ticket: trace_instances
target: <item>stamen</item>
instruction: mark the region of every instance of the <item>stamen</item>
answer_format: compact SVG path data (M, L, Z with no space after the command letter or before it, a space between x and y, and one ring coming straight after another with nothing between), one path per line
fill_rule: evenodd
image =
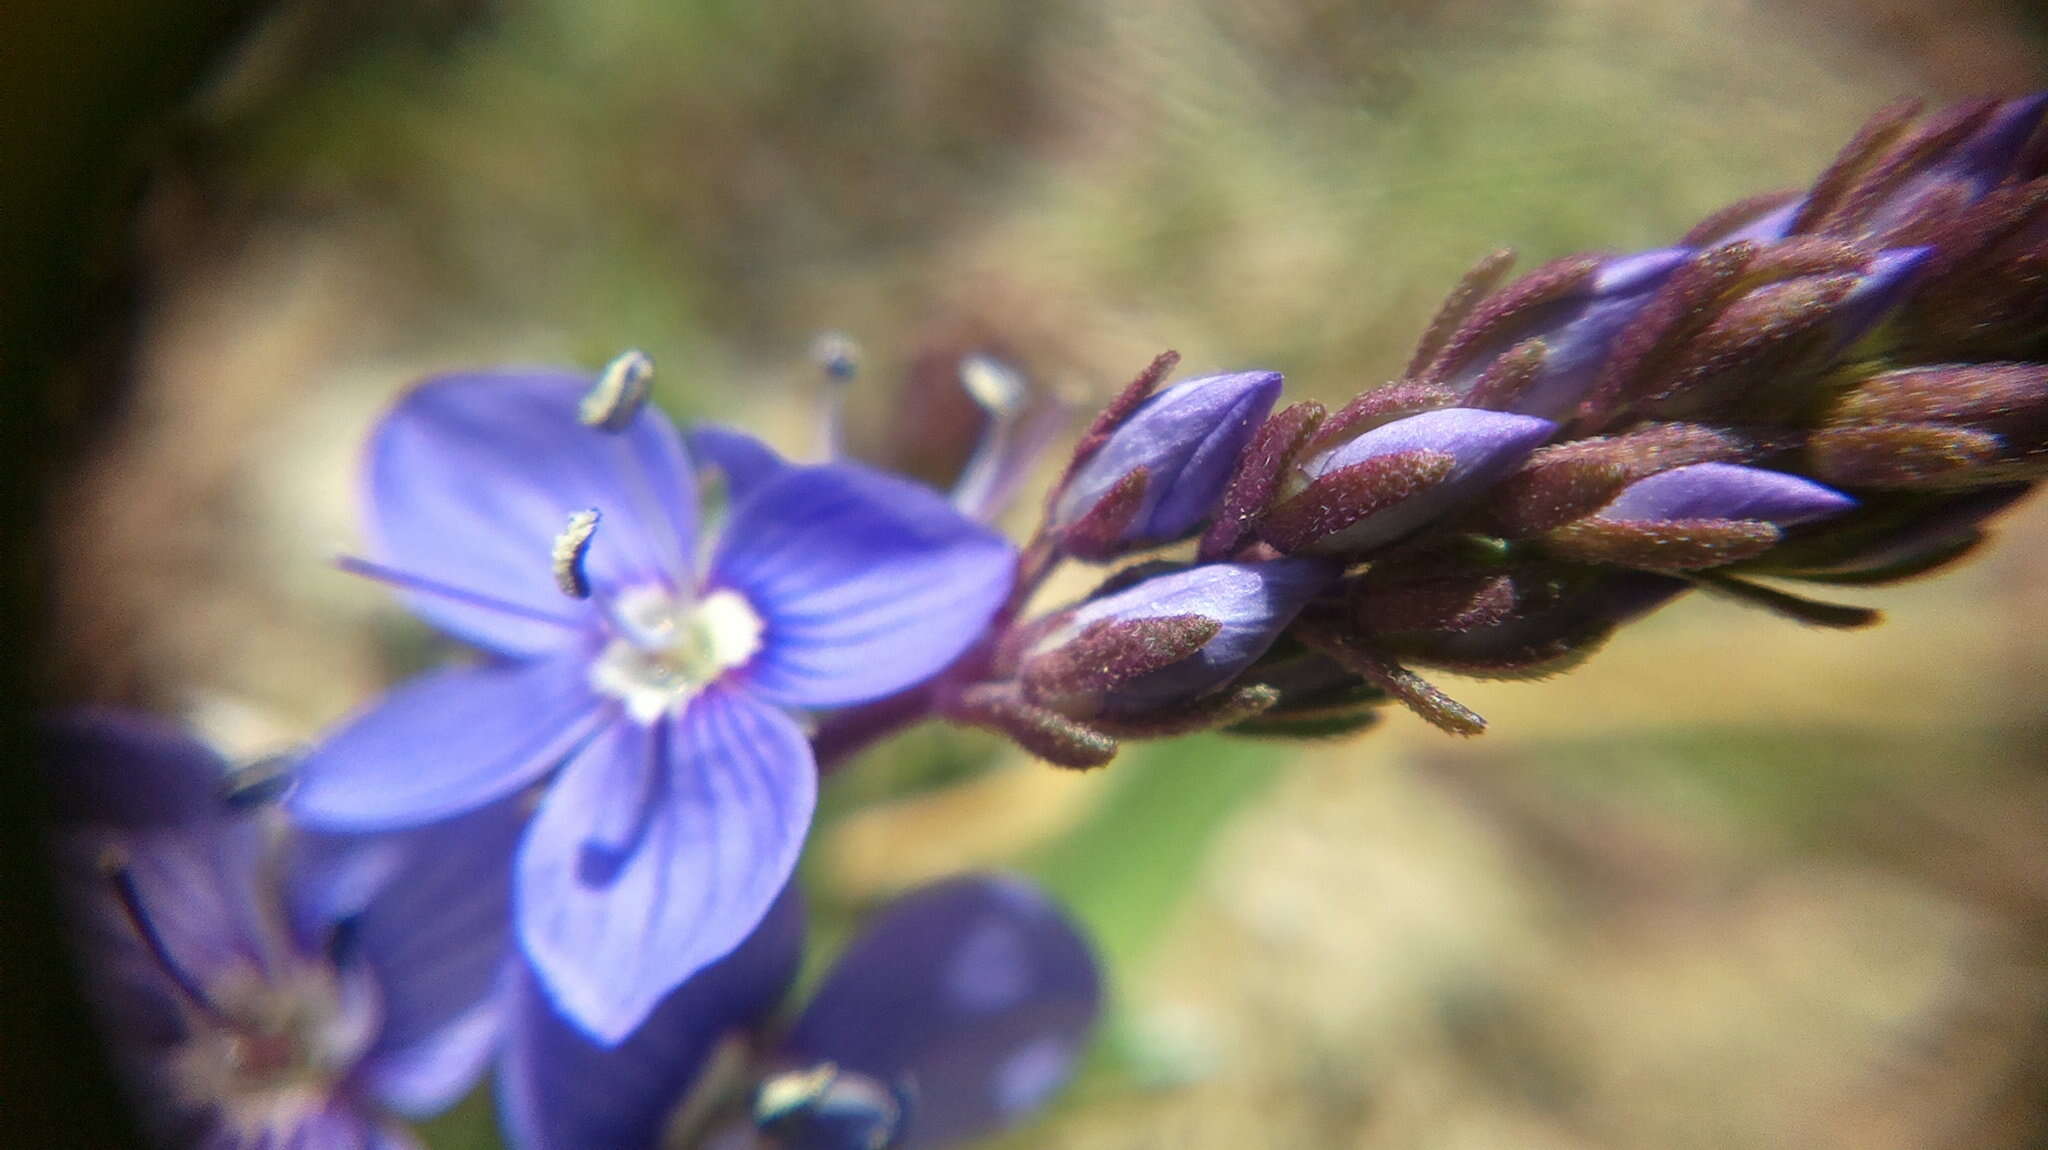
M117 845L110 845L101 854L99 866L108 879L125 916L159 968L194 1007L211 1017L225 1021L223 1014L207 995L202 985L175 958L143 902L126 850Z
M280 753L265 756L233 769L224 779L222 785L222 798L225 804L234 810L249 810L269 805L281 797L293 782L294 756Z
M976 354L963 359L958 370L960 384L970 397L993 419L1012 419L1019 413L1028 398L1028 389L1021 375L1004 363L986 354Z
M563 530L554 540L552 551L552 569L557 585L565 595L578 600L590 598L591 589L585 566L588 553L601 517L600 510L593 508L572 514Z
M1063 417L1056 407L1044 410L1020 437L1019 430L1031 398L1030 387L1021 372L989 354L973 354L960 361L957 377L964 392L986 413L987 421L974 451L954 487L951 498L955 506L970 517L986 521L997 515L1031 460L1056 431Z
M587 426L614 433L625 430L646 404L650 394L654 365L646 354L637 350L629 350L612 359L602 371L594 387L583 400L579 409L579 420Z
M860 347L851 337L839 332L825 332L813 342L812 356L828 379L842 383L850 381L858 374L860 363Z
M480 608L573 630L584 630L584 625L574 619L457 587L356 557L344 555L336 558L336 565L343 571L365 577L398 589L436 596Z
M844 395L847 385L858 375L860 362L860 346L850 337L840 332L826 332L817 337L812 346L812 357L824 376L825 386L822 396L821 435L821 451L827 460L840 458L844 453Z

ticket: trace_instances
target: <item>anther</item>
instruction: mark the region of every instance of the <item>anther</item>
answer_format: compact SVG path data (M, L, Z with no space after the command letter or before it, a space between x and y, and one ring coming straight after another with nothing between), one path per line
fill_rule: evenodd
M571 514L564 529L556 536L552 550L552 569L557 586L567 596L580 600L590 598L591 590L585 567L586 558L601 516L597 509L589 509Z
M1028 398L1028 387L1020 374L994 357L976 353L965 358L959 364L958 373L961 386L976 403L994 419L1002 420L1012 418L1020 412Z
M235 768L223 778L221 795L226 805L234 810L249 810L269 805L282 797L294 781L294 756L280 753L266 756Z
M608 432L619 432L627 428L649 399L654 366L652 360L642 351L628 350L610 361L601 372L596 384L583 400L579 409L579 421L588 426Z
M842 383L850 381L858 374L860 363L860 347L851 337L839 332L826 332L819 335L813 343L811 351L812 358L828 379Z

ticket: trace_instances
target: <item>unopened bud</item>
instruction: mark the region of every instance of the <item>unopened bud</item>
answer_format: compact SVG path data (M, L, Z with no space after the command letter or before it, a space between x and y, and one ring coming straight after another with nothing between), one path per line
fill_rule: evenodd
M1795 475L1725 463L1702 463L1662 472L1634 482L1594 515L1549 532L1542 538L1552 553L1581 562L1613 564L1653 571L1683 571L1719 566L1756 556L1777 543L1785 529L1843 514L1856 506L1853 498Z
M1573 411L1591 387L1617 338L1629 327L1666 279L1694 255L1689 249L1667 248L1616 258L1585 256L1558 261L1521 278L1478 304L1418 378L1446 388L1476 407L1475 389L1485 387L1506 411L1555 419ZM1509 380L1489 371L1512 352L1526 357ZM1532 341L1540 344L1540 355L1525 348Z
M1338 568L1317 560L1285 559L1262 563L1215 563L1195 565L1153 576L1080 605L1042 639L1022 660L1020 678L1036 701L1083 719L1100 714L1126 716L1178 708L1225 686L1263 654L1308 601L1336 580Z
M1808 457L1817 476L1844 486L1925 490L1973 488L2036 478L2048 471L2048 366L2021 363L1955 365L1895 371L1876 376L1844 395L1831 411L1828 424L1812 436Z
M1087 550L1068 548L1080 557L1102 559L1122 551L1179 540L1199 530L1209 520L1245 448L1279 395L1283 379L1275 372L1248 372L1191 379L1156 393L1133 410L1069 476L1053 504L1050 522L1055 529L1065 529L1088 518L1106 498L1129 496L1131 475L1143 471L1145 481L1110 538Z
M1276 502L1257 523L1260 536L1284 553L1359 554L1414 532L1477 497L1520 465L1556 428L1550 421L1536 417L1463 408L1427 412L1389 423L1304 459Z

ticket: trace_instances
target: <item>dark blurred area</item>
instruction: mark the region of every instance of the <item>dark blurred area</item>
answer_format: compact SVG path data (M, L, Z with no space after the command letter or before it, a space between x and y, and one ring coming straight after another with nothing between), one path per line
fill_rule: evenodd
M1114 3L455 0L7 9L0 360L8 386L8 750L0 1108L8 1146L118 1145L120 1129L41 910L33 759L21 740L36 709L91 699L181 716L237 756L298 743L439 648L384 598L326 565L353 540L355 444L388 398L427 371L525 360L596 365L628 345L654 354L660 399L681 414L742 421L798 455L815 449L815 333L849 331L864 347L849 420L853 444L926 477L957 469L974 413L951 387L964 355L993 353L1084 410L1170 345L1191 369L1276 367L1299 395L1339 400L1394 375L1439 298L1476 255L1512 243L1529 265L1567 251L1662 245L1724 201L1808 180L1869 111L1892 100L2034 90L2048 81L2048 26L2029 0L1514 0L1120 0ZM1982 559L1936 581L1868 595L1889 622L1852 636L1811 631L1697 595L1642 624L1566 680L1458 685L1495 733L1456 745L1404 716L1362 741L1265 750L1204 738L1082 780L988 757L985 743L926 731L848 773L813 844L812 880L847 906L962 865L1030 865L1076 899L1119 965L1121 1018L1100 1065L1064 1111L1017 1146L2013 1148L2048 1145L2048 794L2043 782L2047 508L2023 504ZM434 1146L478 1146L487 1106L437 1124Z

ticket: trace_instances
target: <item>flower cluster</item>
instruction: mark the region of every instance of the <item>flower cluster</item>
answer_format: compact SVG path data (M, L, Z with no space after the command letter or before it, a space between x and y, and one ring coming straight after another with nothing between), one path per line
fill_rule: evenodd
M1799 597L1755 577L1866 585L1921 574L1958 558L1983 538L1982 524L2048 470L2048 96L1978 103L1919 119L1905 106L1879 115L1806 191L1748 200L1708 219L1673 247L1623 256L1573 255L1505 283L1509 252L1484 258L1445 302L1400 377L1331 412L1310 401L1272 412L1278 379L1266 372L1210 377L1156 390L1172 359L1155 362L1085 435L1031 556L1113 560L1142 547L1199 537L1191 560L1122 569L1083 603L1010 627L978 680L954 692L947 715L1004 732L1048 760L1079 768L1108 762L1119 740L1221 726L1252 734L1319 735L1363 727L1392 699L1453 733L1478 733L1484 721L1416 674L1417 665L1482 676L1538 677L1573 666L1625 621L1703 586L1814 624L1861 626L1874 612ZM1156 476L1173 476L1172 500L1158 494Z
M992 356L964 359L959 382L984 414L977 445L949 494L843 457L800 463L729 427L677 428L650 403L652 363L629 351L597 373L507 369L435 378L408 392L375 430L367 455L368 553L342 566L395 587L413 611L481 654L394 688L295 761L276 798L171 731L102 714L60 722L48 755L69 814L59 838L91 982L152 1124L172 1145L390 1147L410 1144L389 1116L431 1113L460 1095L495 1054L503 1126L520 1149L653 1146L685 1098L704 1147L928 1148L978 1136L1029 1114L1067 1077L1099 1011L1100 984L1089 949L1053 906L1015 879L964 878L913 893L879 914L788 1027L773 1022L802 950L802 910L792 882L822 775L888 734L927 719L983 727L1065 768L1106 765L1124 742L1206 729L1298 738L1361 730L1397 701L1451 733L1477 734L1485 723L1414 669L1535 678L1571 667L1623 624L1699 586L1818 625L1862 626L1874 612L1806 598L1759 579L1866 585L1921 575L1960 558L2048 465L2048 96L1880 114L1807 189L1735 204L1665 249L1558 259L1510 282L1508 252L1484 258L1444 303L1399 377L1336 408L1281 401L1280 374L1245 370L1166 383L1178 357L1162 354L1085 428L1021 549L990 528L1049 440L1054 410ZM1111 567L1078 601L1040 604L1049 574L1068 561ZM858 356L836 339L821 351L835 409Z
M654 1150L685 1099L704 1098L703 1143L728 1149L864 1150L951 1145L998 1131L1036 1112L1070 1075L1100 1015L1101 981L1090 948L1054 905L1020 878L966 875L910 892L872 916L791 1025L774 1020L802 958L802 899L786 888L738 947L664 997L624 1043L600 1043L564 1015L510 943L508 865L525 814L509 802L420 830L362 837L327 835L281 824L278 810L209 751L169 726L113 712L81 712L51 723L45 753L61 808L55 855L89 990L154 1144L222 1149L403 1150L419 1145L395 1118L429 1115L451 1105L495 1059L503 1128L516 1150ZM714 1082L705 1070L721 1047L748 1053Z

